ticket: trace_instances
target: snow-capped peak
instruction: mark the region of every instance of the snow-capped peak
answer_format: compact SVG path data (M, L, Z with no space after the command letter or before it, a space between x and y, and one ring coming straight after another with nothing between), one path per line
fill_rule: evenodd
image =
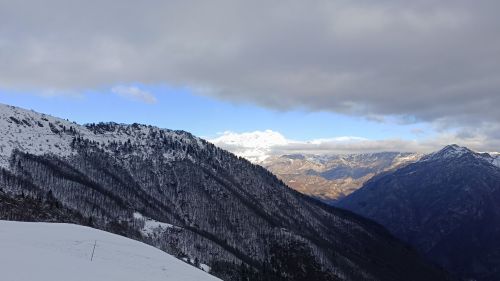
M444 147L439 153L441 153L446 156L451 156L462 155L468 153L474 153L469 149L465 147L460 146L456 144L452 144Z
M192 143L200 147L204 146L202 140L188 133L180 131L174 131L139 124L129 125L110 123L95 125L82 125L59 118L12 106L0 104L0 167L7 167L10 156L15 149L35 155L53 154L64 157L75 153L71 146L72 140L77 137L105 145L111 142L121 143L130 142L143 148L144 156L149 154L147 143L154 141L148 137L160 133L167 138L185 143ZM164 154L165 158L181 157L178 155Z
M464 156L462 155L471 154L475 154L474 152L469 149L465 147L459 146L455 144L451 144L446 146L442 149L436 152L430 154L426 157L424 157L424 160L434 160L443 159L458 158Z
M244 157L253 162L258 163L262 162L270 156L271 152L274 147L287 145L290 142L281 134L271 130L267 130L263 131L257 131L245 133L224 132L222 135L209 141L214 144L229 150L239 156Z

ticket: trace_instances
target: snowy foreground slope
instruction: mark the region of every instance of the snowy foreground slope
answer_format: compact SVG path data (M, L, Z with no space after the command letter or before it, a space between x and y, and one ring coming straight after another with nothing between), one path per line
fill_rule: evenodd
M139 281L201 281L220 280L157 249L140 242L102 231L86 227L68 224L32 223L0 221L0 280L7 281ZM95 241L97 242L93 261L89 261Z

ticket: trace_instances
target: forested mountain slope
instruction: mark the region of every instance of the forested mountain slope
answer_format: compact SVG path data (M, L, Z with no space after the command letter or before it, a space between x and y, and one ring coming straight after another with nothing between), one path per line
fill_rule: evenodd
M496 166L495 157L484 153L476 153L464 147L449 145L439 151L424 157L419 161L392 172L377 176L368 182L360 189L341 201L339 205L383 224L395 235L413 245L423 254L453 272L468 279L493 281L500 280L500 190L500 168Z
M2 105L0 109L0 136L2 168L0 172L0 216L6 218L20 216L25 220L65 220L93 226L144 241L196 265L205 264L212 268L211 273L228 280L447 280L446 274L425 262L415 253L390 235L379 225L350 213L327 206L290 189L269 172L186 132L166 130L138 124L126 125L112 123L80 125L34 112ZM13 213L8 210L28 210L42 208L46 216Z

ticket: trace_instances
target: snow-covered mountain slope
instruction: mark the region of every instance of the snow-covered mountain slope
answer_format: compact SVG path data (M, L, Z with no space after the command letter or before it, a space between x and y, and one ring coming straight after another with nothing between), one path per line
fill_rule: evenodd
M0 168L0 218L38 221L73 222L109 231L153 245L178 258L187 260L200 267L210 266L210 273L228 281L245 280L261 281L278 280L296 281L311 280L373 280L398 281L409 275L412 281L429 280L441 281L446 274L435 268L396 240L377 224L321 203L290 189L268 171L186 132L169 130L145 125L107 123L80 125L31 111L0 105L0 144L3 148L3 164Z
M484 160L494 165L495 166L500 167L500 153L496 152L476 152L466 147L463 147L456 144L451 144L446 146L442 149L433 153L431 153L422 157L421 161L440 161L444 159L455 159L460 158L465 156L472 157L476 158L480 160Z
M72 136L68 134L62 136L58 134L59 130L68 129L72 127L79 126L64 120L26 110L11 106L0 104L0 130L3 132L0 135L0 165L5 167L8 163L8 159L15 149L21 150L33 154L55 153L62 156L67 155L72 152L69 146ZM88 133L86 129L81 131Z
M489 152L485 153L481 153L481 154L485 160L486 160L494 165L498 167L500 167L500 153L496 152Z
M82 226L67 224L39 223L31 223L0 221L0 279L4 281L117 281L208 281L220 280L149 245L110 233ZM95 242L96 244L93 260L90 260Z
M106 146L109 142L124 143L129 142L133 145L139 145L143 147L143 151L134 151L137 156L140 152L144 157L153 152L148 147L147 136L152 133L159 133L173 140L180 140L183 142L203 146L199 139L183 131L174 131L150 126L135 124L129 126L110 123L109 125L113 127L113 130L106 130L90 125L85 126L59 118L20 108L2 104L0 104L0 167L7 167L9 158L14 150L18 150L28 154L39 155L52 154L62 157L73 155L77 152L71 146L72 140L77 137ZM181 159L186 155L183 153L165 154L164 157L170 160Z
M500 154L494 153L496 154L492 154L492 164L493 164L498 167L500 167Z
M254 163L260 164L271 156L273 148L290 144L289 140L279 133L271 130L267 130L263 131L259 131L237 134L239 133L226 132L222 135L209 141L220 147L222 147L234 153L239 156L243 157Z

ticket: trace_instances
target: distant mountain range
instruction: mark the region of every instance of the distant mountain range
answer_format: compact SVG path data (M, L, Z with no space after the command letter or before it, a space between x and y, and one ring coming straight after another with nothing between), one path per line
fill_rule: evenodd
M210 273L224 280L279 280L295 281L312 280L378 280L382 281L419 280L450 280L445 272L428 263L406 245L400 242L379 225L352 213L326 205L291 189L267 170L238 157L184 131L174 131L138 124L129 125L108 123L82 125L46 115L0 104L0 219L60 222L68 222L92 226L143 241L201 268L211 268Z
M427 257L460 276L470 280L493 281L500 279L500 172L498 155L491 155L487 153L476 153L464 147L450 145L437 152L424 156L418 161L396 170L383 173L374 177L358 190L340 201L337 205L374 220L385 226L395 235L411 244Z
M332 203L356 190L363 185L363 183L379 173L395 169L419 160L422 154L414 153L384 152L379 153L356 154L334 155L318 155L298 154L278 156L270 156L259 163L275 174L289 186L300 192L327 202Z

